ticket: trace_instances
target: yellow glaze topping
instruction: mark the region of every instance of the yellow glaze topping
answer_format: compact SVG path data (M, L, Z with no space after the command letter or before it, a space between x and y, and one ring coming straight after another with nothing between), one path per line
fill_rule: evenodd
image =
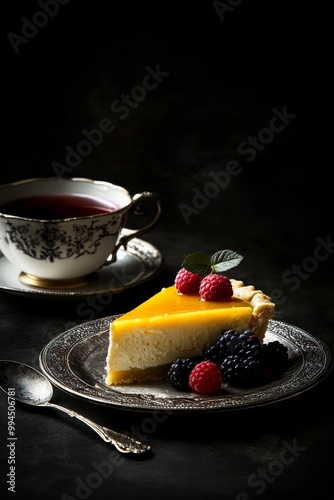
M187 357L202 354L206 348L215 343L220 333L226 329L235 329L241 332L250 326L252 318L252 306L248 301L235 297L226 301L201 301L198 295L179 295L174 286L163 289L158 293L131 311L114 320L110 326L110 342L107 360L107 384L127 383L149 379L161 378L162 369L166 370L169 364L179 357Z

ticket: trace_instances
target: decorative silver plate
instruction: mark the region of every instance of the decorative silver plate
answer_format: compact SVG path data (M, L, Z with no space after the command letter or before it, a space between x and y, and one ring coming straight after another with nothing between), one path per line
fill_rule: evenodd
M140 383L109 387L105 385L106 367L106 359L109 340L109 324L119 316L110 316L104 318L84 323L65 332L45 346L40 355L40 366L45 375L60 389L95 403L110 405L124 409L149 411L156 410L183 411L190 410L219 411L247 408L277 402L304 392L317 384L329 373L331 365L331 353L325 344L304 331L287 323L271 320L264 341L278 340L288 347L289 355L289 365L280 378L258 388L236 389L226 384L221 394L213 396L202 396L195 393L181 392L173 389L167 381Z
M96 274L96 278L83 286L75 288L62 288L54 289L31 286L22 283L19 278L20 270L14 266L0 253L0 289L7 292L18 295L27 295L42 298L78 298L103 294L117 293L126 289L143 283L154 277L161 269L163 262L163 257L161 253L155 246L148 242L134 237L128 244L125 251L122 246L117 253L117 261L109 265L102 267Z

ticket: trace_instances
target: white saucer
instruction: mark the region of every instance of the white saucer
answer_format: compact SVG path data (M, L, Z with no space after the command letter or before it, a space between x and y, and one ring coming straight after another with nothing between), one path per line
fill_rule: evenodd
M115 293L119 292L147 281L156 275L160 269L163 263L163 254L154 246L148 242L134 237L127 245L127 250L120 248L117 255L117 261L100 269L96 274L96 279L86 285L75 288L53 289L26 285L19 280L20 270L13 265L0 253L0 290L17 295L26 295L38 297L67 298L79 298L85 296L91 296Z

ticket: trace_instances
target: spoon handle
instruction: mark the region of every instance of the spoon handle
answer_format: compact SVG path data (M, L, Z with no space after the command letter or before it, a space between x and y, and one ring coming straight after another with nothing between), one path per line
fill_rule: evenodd
M125 434L122 434L108 428L102 426L94 422L82 415L74 411L64 407L58 405L50 402L47 406L63 411L69 415L69 416L74 417L88 425L92 429L106 442L111 442L120 452L125 453L143 453L149 451L151 447L138 440L131 437Z

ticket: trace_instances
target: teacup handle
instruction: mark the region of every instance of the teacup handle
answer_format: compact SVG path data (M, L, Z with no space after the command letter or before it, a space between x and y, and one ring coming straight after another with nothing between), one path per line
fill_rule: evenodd
M137 237L153 228L161 218L162 209L161 204L161 200L159 196L155 193L146 191L147 192L138 193L133 196L131 204L129 208L130 210L134 206L136 214L136 207L138 208L137 215L140 215L141 212L140 207L140 202L148 199L152 199L155 201L157 210L154 219L144 227L135 230L127 229L127 234L121 237L117 243L113 251L109 257L105 265L107 265L116 261L116 255L118 250L122 245L126 251L128 242L133 238Z

